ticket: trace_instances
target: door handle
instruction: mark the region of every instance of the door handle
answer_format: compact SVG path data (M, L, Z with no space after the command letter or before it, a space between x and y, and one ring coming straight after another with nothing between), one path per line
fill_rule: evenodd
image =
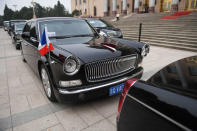
M36 38L32 37L30 37L30 40L34 43L38 42Z

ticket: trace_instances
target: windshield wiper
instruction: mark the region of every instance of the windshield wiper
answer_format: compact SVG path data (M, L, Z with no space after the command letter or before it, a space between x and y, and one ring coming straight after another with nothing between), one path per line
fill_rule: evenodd
M74 35L60 36L52 36L48 38L62 39L68 38L79 37L90 37L88 36L93 37L95 36L92 34L81 34L79 35Z

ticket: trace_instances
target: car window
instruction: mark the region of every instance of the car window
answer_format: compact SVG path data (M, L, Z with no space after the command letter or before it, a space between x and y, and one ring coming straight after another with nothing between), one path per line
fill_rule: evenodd
M31 22L27 22L29 23L26 23L25 28L24 26L23 32L30 32Z
M37 39L36 28L36 22L32 22L30 30L30 37L33 37Z
M14 30L18 31L22 31L25 25L26 24L18 24L14 27L17 28Z
M63 36L80 35L87 34L94 35L95 32L94 31L88 24L86 21L82 20L54 20L52 21L40 22L40 36L41 36L45 26L47 26L48 32L50 37L51 36Z
M183 94L197 97L197 86L196 88L197 82L197 58L195 55L194 57L186 58L173 63L167 66L161 70L149 79L148 82L155 85L155 87L157 87L169 90Z
M105 27L113 27L113 26L106 22L102 20L96 19L91 19L87 21L92 25L90 26L92 26L96 28L97 27L102 27L100 28Z
M30 22L26 23L26 24L23 30L23 34L24 34L26 35L22 35L22 38L26 40L27 41L29 41L30 36L29 38L30 34L30 32L31 22Z

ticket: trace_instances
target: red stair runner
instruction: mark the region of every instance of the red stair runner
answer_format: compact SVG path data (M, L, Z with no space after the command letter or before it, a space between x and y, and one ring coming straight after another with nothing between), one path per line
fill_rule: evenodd
M187 15L193 12L191 11L179 11L181 12L177 12L169 16L164 16L159 19L176 19L181 16Z

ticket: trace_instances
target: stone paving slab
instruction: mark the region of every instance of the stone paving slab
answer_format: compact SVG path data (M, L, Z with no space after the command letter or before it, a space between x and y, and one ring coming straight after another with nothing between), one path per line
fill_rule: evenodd
M38 78L27 64L23 62L20 51L15 49L14 45L12 43L9 35L0 28L0 131L68 131L116 131L116 122L117 108L119 100L119 96L108 97L90 101L78 104L69 104L51 103L47 98L44 93L40 79ZM150 53L144 60L143 64L144 70L143 80L146 80L152 75L163 67L172 62L185 57L189 56L196 55L196 53L165 48L155 47L152 46Z

